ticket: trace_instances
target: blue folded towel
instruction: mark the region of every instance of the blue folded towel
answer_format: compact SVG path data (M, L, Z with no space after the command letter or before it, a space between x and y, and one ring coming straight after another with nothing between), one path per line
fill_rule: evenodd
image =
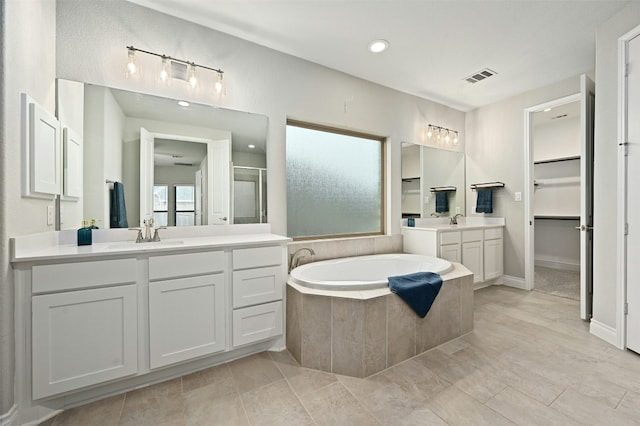
M448 200L448 192L436 192L435 195L435 212L439 213L443 212L447 212L449 211Z
M493 192L492 189L477 189L477 198L476 213L493 213L492 200L492 196Z
M422 319L426 316L441 288L442 284L442 280L439 274L428 272L419 272L400 276L388 277L390 290L402 298Z
M124 190L124 185L119 182L115 182L111 190L110 195L111 200L110 207L110 228L127 228L128 226Z

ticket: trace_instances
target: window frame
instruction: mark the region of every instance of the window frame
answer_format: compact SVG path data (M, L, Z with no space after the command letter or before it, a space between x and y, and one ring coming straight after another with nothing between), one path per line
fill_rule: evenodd
M324 132L372 140L380 142L380 178L380 230L375 232L335 234L290 237L295 241L302 241L326 239L351 238L358 237L386 235L387 225L386 221L387 205L387 141L387 137L359 131L332 126L313 123L287 118L286 125Z
M177 213L192 213L193 217L193 221L195 225L195 212L196 214L195 205L195 196L196 198L195 189L195 184L173 184L174 202L173 217L174 215L174 226L178 226L177 223ZM189 187L193 188L193 200L194 208L191 210L178 210L178 206L177 191L178 187Z

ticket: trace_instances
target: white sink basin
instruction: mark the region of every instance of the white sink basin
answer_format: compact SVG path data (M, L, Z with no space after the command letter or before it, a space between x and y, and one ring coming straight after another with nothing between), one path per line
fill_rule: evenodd
M107 249L112 250L131 250L138 249L142 250L150 248L159 248L185 244L183 240L170 240L172 239L155 242L145 242L141 243L131 242L119 242L107 245Z

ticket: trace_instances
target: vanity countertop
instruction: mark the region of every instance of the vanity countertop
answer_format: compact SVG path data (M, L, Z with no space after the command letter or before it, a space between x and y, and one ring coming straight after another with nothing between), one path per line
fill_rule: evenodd
M71 236L76 231L58 231L11 238L11 262L15 264L27 262L32 262L82 260L106 256L117 256L143 254L165 254L169 252L193 251L199 249L210 249L231 248L251 245L255 246L279 244L285 244L292 239L271 233L269 226L259 225L222 225L218 227L191 227L187 230L165 230L168 235L159 242L135 243L132 238L135 234L124 232L120 230L106 230L94 231L94 244L85 246L77 246L74 240L70 243Z
M404 219L401 227L403 231L408 230L439 232L447 231L466 230L492 228L505 226L505 219L496 217L489 218L475 217L462 217L458 219L458 225L451 225L448 218L433 218L415 219L415 227L410 227L406 225L406 219Z

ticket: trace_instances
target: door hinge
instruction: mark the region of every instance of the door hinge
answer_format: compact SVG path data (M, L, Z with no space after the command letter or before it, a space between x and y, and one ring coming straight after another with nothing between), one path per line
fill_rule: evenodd
M628 235L629 233L629 224L627 223L625 223L624 228L624 235Z
M627 315L628 313L628 302L625 302L624 305L624 314Z
M629 63L627 63L625 64L624 73L624 77L628 77L629 73Z

